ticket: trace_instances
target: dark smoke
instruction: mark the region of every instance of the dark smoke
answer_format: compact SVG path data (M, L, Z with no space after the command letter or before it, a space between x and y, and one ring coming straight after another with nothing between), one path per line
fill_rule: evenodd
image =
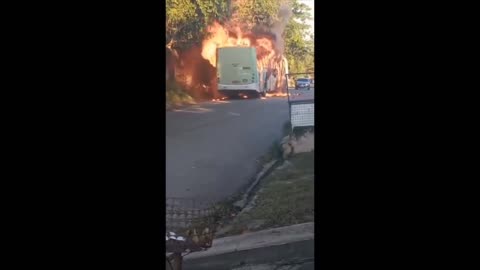
M278 16L278 21L274 23L271 27L261 26L255 26L251 28L239 22L234 13L232 20L223 24L228 30L229 36L238 38L238 28L243 30L248 29L252 30L247 33L243 33L242 37L247 38L251 41L251 45L257 47L257 59L261 59L270 54L271 50L258 45L257 40L261 38L265 38L272 41L276 52L275 63L273 69L280 70L279 74L280 78L284 77L284 72L280 71L284 66L282 58L284 52L285 42L282 35L289 20L292 15L291 7L287 4L283 4L280 8ZM191 76L187 81L184 77L179 80L184 86L191 96L198 98L209 98L217 96L216 81L216 69L206 60L201 56L201 46L194 46L188 50L180 53L177 58L177 73L190 74ZM280 86L284 83L280 81Z

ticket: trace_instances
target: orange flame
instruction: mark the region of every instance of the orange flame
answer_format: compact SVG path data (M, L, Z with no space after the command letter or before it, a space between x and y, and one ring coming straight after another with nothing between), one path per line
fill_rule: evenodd
M267 92L266 97L286 97L289 95L286 93L268 93Z
M215 21L207 30L209 34L207 38L202 42L202 50L201 55L206 60L214 67L216 67L216 48L238 46L255 47L257 52L257 67L259 71L266 71L269 77L273 69L277 70L279 78L277 88L281 90L285 88L286 80L283 79L288 68L285 57L280 54L275 45L275 36L266 34L256 34L249 32L245 32L238 26L230 30L226 27Z
M183 52L178 58L176 72L177 81L181 82L191 94L198 95L206 95L217 100L218 92L215 73L217 48L237 46L255 47L257 52L257 67L259 71L270 76L272 70L276 69L278 73L278 77L283 79L278 80L277 89L285 89L284 76L287 64L283 62L284 57L276 49L275 36L267 33L263 34L256 34L248 32L237 26L228 28L216 21L207 28L208 35L202 42L201 47L193 47L188 50ZM267 78L262 77L264 81Z
M266 62L273 56L275 55L275 47L272 38L260 37L256 37L251 33L244 33L241 28L237 26L232 32L218 22L214 22L207 30L209 37L202 42L202 57L210 62L212 66L216 67L216 49L223 47L241 46L248 47L253 46L257 49L258 67L264 67Z
M221 47L242 46L248 47L251 46L251 41L248 37L243 37L243 33L239 27L236 27L235 30L236 36L232 36L227 29L217 22L215 21L212 25L208 27L207 32L211 35L202 42L202 57L210 62L211 65L215 67L216 65L216 49Z

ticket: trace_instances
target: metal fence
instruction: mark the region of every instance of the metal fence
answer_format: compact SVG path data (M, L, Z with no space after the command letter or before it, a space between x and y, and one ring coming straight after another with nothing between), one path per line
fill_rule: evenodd
M299 88L297 88L296 83L297 78L303 78L308 77L314 74L310 72L306 72L304 73L295 73L285 74L287 82L293 77L295 84L295 89L291 89L292 84L290 87L287 83L287 93L289 108L289 116L292 130L298 127L313 127L315 118L314 111L315 87L310 85L308 89L306 90Z
M167 252L178 253L198 251L211 247L216 227L216 210L213 203L208 201L202 201L190 199L176 198L167 198L166 207L166 248Z

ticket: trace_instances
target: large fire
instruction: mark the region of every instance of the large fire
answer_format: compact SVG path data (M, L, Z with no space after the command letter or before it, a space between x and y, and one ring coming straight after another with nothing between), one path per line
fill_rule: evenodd
M244 46L248 47L251 46L251 40L248 38L243 36L242 32L239 27L235 27L235 36L231 35L228 30L221 25L217 22L215 22L208 28L207 32L211 35L202 42L202 57L210 62L212 66L216 67L216 49L220 47L237 46Z
M214 22L208 29L209 37L202 42L202 57L207 60L212 66L216 67L216 48L238 46L255 47L257 52L257 67L259 71L267 71L268 77L273 69L278 70L278 78L282 78L278 86L279 90L283 90L285 86L285 82L283 80L286 70L286 60L283 56L283 52L279 51L275 43L277 42L275 35L265 33L261 34L257 34L250 32L244 33L239 26L235 27L231 30L217 22Z
M276 26L271 29L256 30L248 31L243 27L229 23L225 25L215 22L210 25L207 30L208 35L202 42L201 47L195 46L188 50L178 54L177 60L176 77L194 96L202 96L217 99L218 97L216 86L216 54L217 48L224 47L238 46L255 47L257 52L257 67L260 72L265 72L267 77L271 75L273 70L277 70L277 89L280 92L285 92L286 81L284 78L288 68L286 59L283 55L283 40L281 34L282 33L289 15L280 14L283 19Z

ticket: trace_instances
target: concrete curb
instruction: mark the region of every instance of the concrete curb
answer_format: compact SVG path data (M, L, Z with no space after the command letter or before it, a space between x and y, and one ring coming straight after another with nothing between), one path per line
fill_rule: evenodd
M209 250L190 254L184 258L184 269L231 269L237 266L245 264L252 264L267 263L280 260L287 258L314 258L314 222L260 231L246 234L215 239L212 246Z

